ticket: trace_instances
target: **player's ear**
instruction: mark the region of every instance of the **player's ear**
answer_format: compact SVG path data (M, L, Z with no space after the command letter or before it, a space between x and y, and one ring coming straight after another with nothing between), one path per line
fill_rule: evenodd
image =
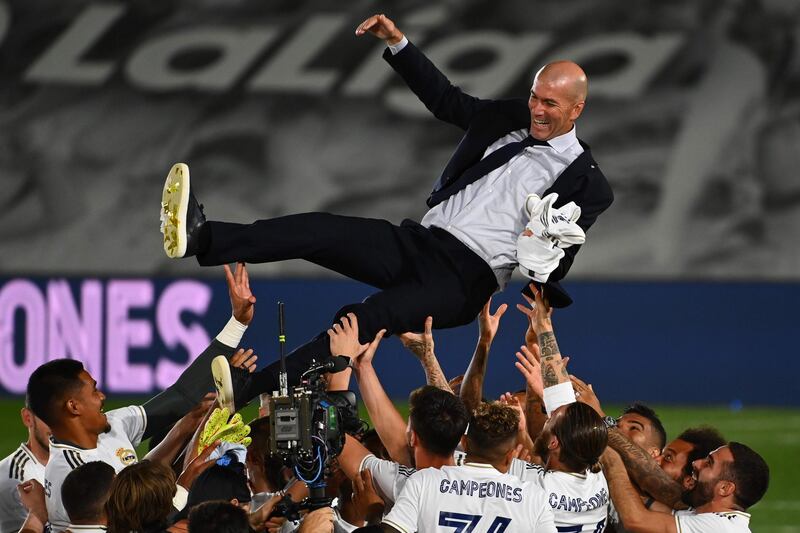
M560 443L557 437L553 434L552 434L548 443L548 449L551 450L557 449L560 445Z
M682 482L682 486L684 490L691 490L695 487L696 483L695 479L690 475L685 475L683 478Z
M412 428L409 432L409 444L412 448L418 445L418 438L416 433Z
M722 480L717 483L716 490L718 494L722 497L726 497L730 496L734 494L736 488L735 483L729 480Z
M26 407L23 407L20 412L21 419L23 424L26 428L30 428L33 426L34 422L33 418L34 416L31 410Z
M65 402L66 410L72 415L79 415L81 412L81 406L79 401L74 398L68 398Z

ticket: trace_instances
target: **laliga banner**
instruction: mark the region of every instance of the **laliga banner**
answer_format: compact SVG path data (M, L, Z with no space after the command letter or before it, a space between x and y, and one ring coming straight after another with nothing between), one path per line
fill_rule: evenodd
M800 162L800 12L797 0L702 2L695 0L561 0L332 2L328 0L0 0L0 272L7 276L33 273L50 276L82 275L89 270L109 276L195 276L194 262L168 263L158 245L157 198L167 170L178 160L190 164L193 185L210 219L243 222L312 210L391 220L420 219L426 211L425 199L464 132L431 116L381 56L386 46L370 35L355 37L354 28L372 13L385 13L458 86L475 97L498 99L528 96L536 69L551 60L570 59L582 64L589 78L589 97L575 127L614 188L615 203L599 218L572 269L570 279L800 280L800 181L796 177ZM253 269L257 276L327 276L321 268L304 264ZM97 231L113 223L114 232Z

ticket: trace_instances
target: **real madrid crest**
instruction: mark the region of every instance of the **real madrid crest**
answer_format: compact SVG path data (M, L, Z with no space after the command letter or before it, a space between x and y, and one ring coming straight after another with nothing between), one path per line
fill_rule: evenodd
M115 453L121 462L126 466L134 463L138 460L134 450L122 448L118 448Z

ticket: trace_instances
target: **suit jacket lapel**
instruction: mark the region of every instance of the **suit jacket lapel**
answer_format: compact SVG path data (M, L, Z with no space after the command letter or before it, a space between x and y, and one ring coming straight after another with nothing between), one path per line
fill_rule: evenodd
M453 154L433 190L435 192L445 187L457 179L468 169L480 161L483 154L490 145L511 131L511 121L506 119L499 120L497 115L482 114L475 118Z

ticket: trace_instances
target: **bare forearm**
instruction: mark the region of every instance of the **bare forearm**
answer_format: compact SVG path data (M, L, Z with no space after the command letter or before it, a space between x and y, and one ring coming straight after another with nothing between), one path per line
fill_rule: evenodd
M45 530L45 523L34 515L33 513L29 513L28 517L24 523L18 533L43 533Z
M638 486L653 498L673 508L684 506L681 502L682 487L678 483L671 479L646 451L631 441L616 429L611 429L609 433L609 446L618 453L626 468L629 475Z
M432 352L426 352L420 360L424 370L426 377L427 384L434 386L444 391L452 393L452 391L446 378L434 353Z
M360 366L356 372L356 376L364 403L377 432L393 460L405 465L410 465L410 457L405 436L406 424L402 417L386 393L371 364Z
M349 389L351 376L352 372L352 368L348 368L343 371L327 375L327 391L343 391Z
M535 440L541 432L544 425L547 419L547 416L543 400L540 398L528 388L525 407L525 411L526 425L530 439Z
M478 341L473 355L464 377L460 390L460 396L468 410L468 412L472 412L481 402L483 397L482 390L483 384L488 362L488 356L491 342Z
M544 388L553 386L570 381L569 376L563 363L561 354L551 325L549 328L541 327L538 328L538 338L541 355L541 370Z

